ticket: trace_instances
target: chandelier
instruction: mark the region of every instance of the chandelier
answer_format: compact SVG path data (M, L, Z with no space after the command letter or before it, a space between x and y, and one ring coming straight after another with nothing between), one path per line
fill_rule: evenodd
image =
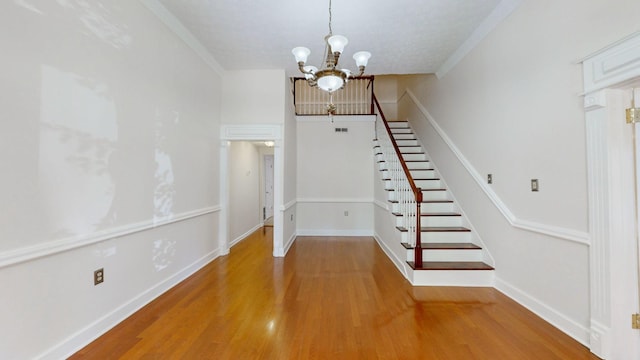
M310 54L310 50L305 47L297 47L292 50L292 53L295 57L299 70L304 74L309 86L316 87L331 94L336 91L343 88L348 79L363 75L366 66L371 54L366 51L362 51L356 52L353 56L359 71L357 75L353 75L351 71L337 68L339 58L348 42L347 38L341 35L332 35L332 15L331 0L329 0L329 33L325 37L325 51L326 55L324 67L320 70L314 66L306 65L307 59ZM332 113L331 109L328 109L330 114Z

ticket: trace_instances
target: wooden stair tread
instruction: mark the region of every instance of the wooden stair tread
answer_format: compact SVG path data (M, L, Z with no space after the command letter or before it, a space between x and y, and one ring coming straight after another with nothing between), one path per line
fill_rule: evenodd
M429 262L425 261L420 268L416 268L414 262L406 262L415 270L494 270L493 267L483 262Z
M421 248L429 250L478 250L482 248L472 243L448 243L421 243ZM415 248L407 243L401 243L407 249L413 249Z
M446 189L444 188L428 188L426 189L420 188L421 191L446 191ZM386 191L395 191L395 189L391 188L385 188Z
M463 227L421 227L421 232L470 232L471 230L467 228ZM403 227L398 226L396 227L399 231L403 232L407 232L409 230Z

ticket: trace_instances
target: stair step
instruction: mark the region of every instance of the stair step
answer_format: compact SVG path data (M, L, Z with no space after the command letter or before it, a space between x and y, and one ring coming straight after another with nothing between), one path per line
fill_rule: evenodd
M450 217L448 216L455 217L461 217L460 213L451 212L425 213L424 212L420 214L422 215L420 216L427 217ZM403 216L402 213L398 212L392 212L393 215L398 216Z
M416 269L415 263L408 261L407 263L415 270L494 270L493 267L483 262L448 262L444 261L428 262L423 262L422 266Z
M394 134L405 134L409 133L413 134L413 132L411 128L405 127L407 128L391 128L391 133Z
M463 227L459 226L461 227L455 226L457 227L421 227L421 232L470 232L471 230L467 228ZM409 230L405 228L400 226L395 227L400 231L402 232L406 232Z
M387 124L388 124L390 128L408 128L410 127L408 122L406 121L388 121Z
M416 138L414 134L412 133L392 133L394 139L397 140L416 140Z
M424 153L407 154L403 154L403 159L406 161L404 162L411 161L423 161L427 160L426 154L423 152Z
M402 146L420 146L417 141L417 139L395 139L396 143L399 147Z
M447 203L453 203L453 201L452 200L444 199L441 199L437 200L424 200L423 199L422 204L430 204ZM398 201L396 200L389 200L387 201L393 204L394 203L398 203Z
M467 242L463 243L440 243L435 242L431 243L421 243L421 248L429 250L478 250L482 248L472 243ZM407 250L415 248L407 243L401 243Z

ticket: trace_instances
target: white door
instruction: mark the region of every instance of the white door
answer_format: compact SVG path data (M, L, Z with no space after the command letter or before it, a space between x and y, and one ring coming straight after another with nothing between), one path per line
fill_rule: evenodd
M264 155L264 176L265 174L264 183L265 184L264 193L265 205L264 218L267 219L273 216L274 210L274 159L274 155Z

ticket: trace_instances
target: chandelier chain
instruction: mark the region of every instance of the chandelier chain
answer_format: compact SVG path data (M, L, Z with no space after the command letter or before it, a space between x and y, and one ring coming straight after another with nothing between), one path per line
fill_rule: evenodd
M332 7L331 0L329 0L329 25L329 35L332 35Z

